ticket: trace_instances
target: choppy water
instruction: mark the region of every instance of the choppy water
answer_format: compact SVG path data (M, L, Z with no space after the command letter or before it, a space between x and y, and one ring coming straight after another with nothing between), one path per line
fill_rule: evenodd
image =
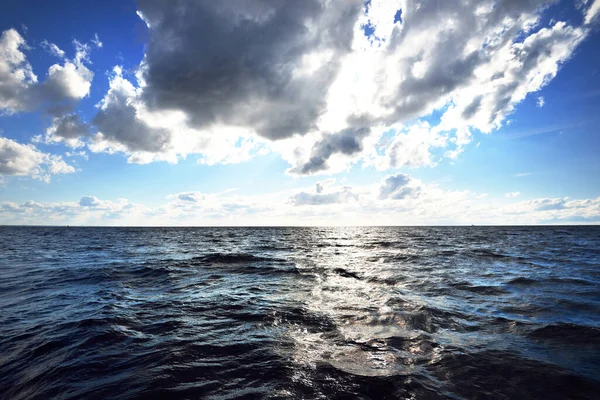
M600 391L600 227L290 228L68 228L4 227L0 229L0 397L9 399L148 398L373 398L597 398Z

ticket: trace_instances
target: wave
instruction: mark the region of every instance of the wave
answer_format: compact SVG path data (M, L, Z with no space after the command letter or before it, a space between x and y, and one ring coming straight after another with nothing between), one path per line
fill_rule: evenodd
M545 280L552 283L565 284L579 285L588 286L594 286L597 284L593 282L588 280L579 278L563 277L552 277Z
M358 274L354 272L341 268L337 268L333 269L333 272L343 277L349 278L353 278L358 280L362 280L362 277Z
M206 255L195 257L189 261L193 264L229 264L244 263L267 262L287 262L282 259L258 256L246 253L212 253Z
M396 255L389 257L382 257L382 261L385 263L404 262L411 262L416 261L422 259L422 256L415 254L396 254Z
M560 323L556 324L552 324L536 329L528 334L528 336L535 339L551 341L557 341L564 342L568 344L600 346L600 329L592 327L568 323Z
M404 242L394 241L375 241L371 242L367 242L362 246L360 247L367 248L406 248L407 246L408 245Z
M598 228L562 228L572 233L561 238L553 234L555 228L467 228L362 228L354 230L330 228L237 229L71 229L63 236L41 238L45 228L1 228L0 247L13 250L0 254L0 398L292 398L598 398L600 371L599 287Z
M479 294L488 295L502 295L508 293L504 287L498 286L476 285L471 284L467 282L459 282L449 285L453 288L459 290L466 291Z
M512 285L520 285L527 286L539 283L540 282L539 280L525 277L518 277L508 281L507 284Z
M564 369L555 365L527 358L510 351L489 350L475 353L451 354L446 353L437 361L431 364L428 369L435 377L449 383L451 392L463 398L530 399L542 398L547 399L558 399L569 398L592 399L596 398L600 387L600 383L575 375Z

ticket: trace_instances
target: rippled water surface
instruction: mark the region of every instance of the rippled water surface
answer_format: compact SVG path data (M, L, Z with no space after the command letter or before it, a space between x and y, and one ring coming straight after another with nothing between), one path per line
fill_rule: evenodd
M598 398L600 391L600 227L260 228L72 228L0 227L0 397L9 399L150 398L309 398L417 398Z

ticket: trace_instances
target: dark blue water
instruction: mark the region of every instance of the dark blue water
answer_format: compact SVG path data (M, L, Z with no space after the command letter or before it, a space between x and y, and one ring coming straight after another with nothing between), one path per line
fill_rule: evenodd
M600 391L600 227L290 228L72 228L0 227L0 397L8 399L261 398L373 398L435 399L440 398L598 398Z

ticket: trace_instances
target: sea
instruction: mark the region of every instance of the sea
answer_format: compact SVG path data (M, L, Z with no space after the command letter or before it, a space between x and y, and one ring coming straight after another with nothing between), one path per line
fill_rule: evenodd
M0 227L0 399L600 399L600 226L491 227L340 227L212 228L11 227Z

